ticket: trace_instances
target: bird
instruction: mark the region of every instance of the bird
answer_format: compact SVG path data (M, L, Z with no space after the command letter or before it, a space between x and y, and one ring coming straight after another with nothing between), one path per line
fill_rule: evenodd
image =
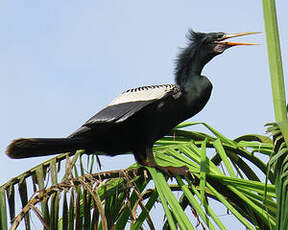
M257 33L253 32L230 34L222 32L214 32L206 33L189 30L186 36L188 41L187 46L180 51L176 60L175 71L175 84L149 85L131 89L125 91L110 102L107 106L92 117L78 129L66 138L22 138L13 140L6 150L6 154L11 158L17 159L50 155L68 152L75 152L83 148L87 154L93 154L97 152L102 152L106 155L112 156L132 152L136 161L141 165L155 168L168 175L187 175L189 169L185 166L178 167L168 166L164 167L157 164L154 157L152 148L155 142L164 136L178 124L187 119L192 117L203 109L210 97L212 89L212 84L208 78L201 74L203 68L211 59L222 53L229 48L240 45L254 45L254 43L243 43L226 41L226 39Z

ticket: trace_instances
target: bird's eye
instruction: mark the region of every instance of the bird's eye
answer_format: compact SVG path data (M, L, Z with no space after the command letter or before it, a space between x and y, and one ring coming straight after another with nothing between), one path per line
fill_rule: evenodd
M223 38L225 34L224 33L220 33L217 35L217 39L219 39Z

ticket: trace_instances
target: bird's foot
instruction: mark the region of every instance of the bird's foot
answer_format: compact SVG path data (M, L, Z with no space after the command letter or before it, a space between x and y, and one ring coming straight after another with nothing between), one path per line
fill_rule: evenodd
M169 176L187 176L189 175L189 171L188 167L184 166L178 167L169 166L165 167L159 166L158 165L154 168L157 168L159 170L163 173Z
M184 166L178 167L169 166L165 167L164 166L160 166L154 162L149 162L145 161L147 162L142 162L143 165L156 168L157 169L166 175L171 176L187 176L189 175L189 171L188 167Z

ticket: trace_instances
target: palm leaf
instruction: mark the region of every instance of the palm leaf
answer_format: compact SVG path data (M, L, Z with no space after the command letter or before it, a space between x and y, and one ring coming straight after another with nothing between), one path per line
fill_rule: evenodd
M264 138L249 140L241 138L237 141L229 139L205 123L186 123L175 129L168 135L156 143L154 149L156 162L163 166L170 165L180 166L185 165L189 168L190 176L185 178L178 177L170 182L154 169L143 170L139 165L134 165L127 169L121 170L93 173L94 156L86 156L84 151L79 151L70 159L68 154L56 157L30 170L1 186L1 219L2 229L8 229L7 212L8 206L10 211L11 229L15 229L23 219L25 227L30 229L31 211L36 214L43 225L53 229L90 229L94 228L105 229L123 229L128 225L133 229L139 229L146 224L153 230L159 221L154 222L150 212L158 200L160 201L167 219L163 223L163 227L167 226L166 222L172 229L191 229L199 224L210 229L227 229L217 215L217 211L210 204L210 200L215 200L223 204L226 209L239 220L241 224L249 229L267 229L271 226L275 226L275 189L273 185L268 185L265 193L265 182L261 182L261 175L254 176L254 180L250 180L251 164L246 164L243 159L251 159L252 166L260 169L265 177L268 169L265 163L255 156L254 152L261 153L273 150L273 144ZM189 131L181 128L203 124L212 134ZM23 207L20 212L14 210L17 199L21 199ZM12 188L19 183L19 196ZM29 191L32 186L37 192ZM222 170L216 165L222 165ZM230 176L224 175L227 171ZM186 208L191 207L192 212Z
M288 214L287 209L288 199L288 195L287 191L288 187L288 150L285 139L287 139L283 135L282 130L287 128L288 121L283 121L278 123L269 123L267 130L273 135L275 150L274 148L274 153L270 158L268 166L273 169L275 177L276 192L277 202L277 229L288 229Z

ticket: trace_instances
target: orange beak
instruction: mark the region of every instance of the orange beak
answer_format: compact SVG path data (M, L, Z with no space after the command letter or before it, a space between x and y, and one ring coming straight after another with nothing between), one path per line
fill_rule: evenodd
M223 43L230 46L243 45L259 45L256 43L247 43L233 42L223 41L230 38L231 38L243 36L248 35L254 34L258 34L261 32L247 32L245 33L229 34L227 34L222 38L217 41L217 43Z

